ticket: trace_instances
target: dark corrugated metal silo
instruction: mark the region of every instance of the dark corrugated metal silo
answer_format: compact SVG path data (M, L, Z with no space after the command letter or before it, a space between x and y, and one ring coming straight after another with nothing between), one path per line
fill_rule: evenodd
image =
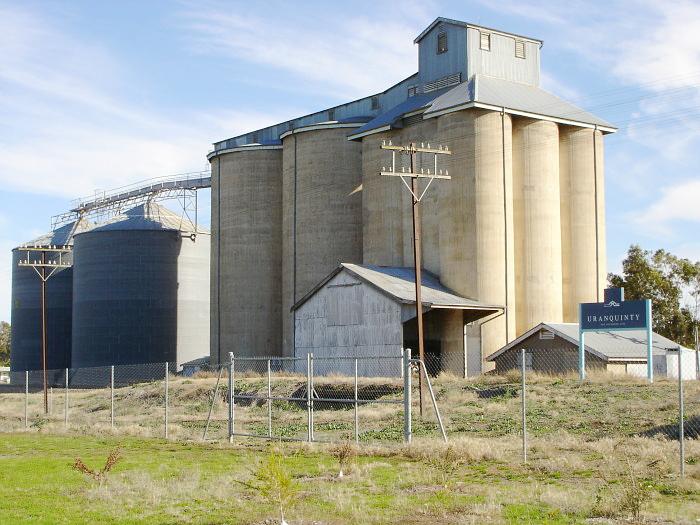
M18 267L18 261L27 259L27 252L20 246L12 250L12 289L11 320L12 332L10 365L13 372L42 369L41 327L41 279L32 267ZM72 268L59 269L48 279L46 287L47 315L47 369L63 369L71 366L71 343L73 272ZM73 222L24 244L25 247L69 246L73 244L73 234L88 230L93 226L88 221L83 221ZM48 252L46 261L53 261L59 257ZM29 259L39 259L40 255L35 252L29 252ZM71 254L62 256L63 260L70 262L72 258Z
M209 354L209 284L210 234L199 230L195 235L195 228L189 221L155 203L148 203L132 209L109 222L75 237L72 366L81 367L167 362L179 364Z

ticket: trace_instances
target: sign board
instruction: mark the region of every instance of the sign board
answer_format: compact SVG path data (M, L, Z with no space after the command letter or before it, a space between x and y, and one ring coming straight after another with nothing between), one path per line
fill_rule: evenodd
M604 291L604 303L581 303L579 311L579 367L581 380L585 379L585 332L597 331L645 330L647 337L647 374L649 381L653 381L652 331L651 300L624 301L624 288L609 288Z
M581 303L581 310L580 329L584 331L607 330L619 330L642 329L647 327L647 300L624 301L620 302L612 300L605 303Z

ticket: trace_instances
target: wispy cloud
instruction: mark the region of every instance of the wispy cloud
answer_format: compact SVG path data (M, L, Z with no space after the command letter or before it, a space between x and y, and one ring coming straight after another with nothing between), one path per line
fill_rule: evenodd
M145 107L128 99L125 87L136 75L98 43L70 36L53 20L47 20L39 11L0 4L0 110L0 181L5 187L25 191L74 197L134 181L185 171L204 169L207 164L205 157L211 141L276 121L275 116L249 110L234 112L223 108L214 115L188 110L166 113L158 108Z
M301 16L288 8L293 4L276 4L279 9L271 9L262 16L257 8L252 12L241 9L234 12L228 4L213 3L185 8L180 17L187 34L187 41L194 52L226 57L230 59L267 66L292 74L310 90L322 91L341 98L359 98L382 90L391 84L417 71L416 50L409 44L426 23L427 11L430 3L410 2L399 9L383 9L381 5L361 3L364 9L353 9L348 6L344 11L371 12L371 16L333 14L331 24L317 16Z
M673 226L679 221L695 223L700 223L700 208L698 204L700 200L700 180L689 180L661 189L659 198L642 211L632 214L632 221L641 226L648 232L661 236L674 237Z

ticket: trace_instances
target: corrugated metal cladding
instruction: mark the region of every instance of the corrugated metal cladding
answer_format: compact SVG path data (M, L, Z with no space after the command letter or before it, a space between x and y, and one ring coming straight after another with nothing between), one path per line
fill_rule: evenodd
M194 235L194 225L157 204L147 204L133 209L109 223L75 237L72 366L77 367L173 362L177 364L207 355L209 351L209 281L210 235L201 231Z
M474 74L481 74L515 82L519 82L534 86L539 86L540 58L540 48L539 44L496 33L490 33L490 50L481 49L481 36L483 32L475 28L466 29L467 37L467 58L466 62L467 78L471 78ZM525 58L516 57L516 42L522 42L525 52Z
M11 371L38 370L42 369L41 335L41 280L33 268L18 266L19 261L27 258L27 252L18 247L12 251L12 289L11 320L12 330L11 353ZM73 272L72 267L56 271L46 284L47 312L47 368L60 370L70 366L71 360L71 338L73 283ZM89 230L93 226L88 221L81 221L77 223L71 223L57 230L25 243L26 246L73 246L73 233ZM47 261L54 261L58 259L57 255L47 254ZM72 255L61 256L66 263L72 261ZM41 255L30 252L30 258L38 259Z

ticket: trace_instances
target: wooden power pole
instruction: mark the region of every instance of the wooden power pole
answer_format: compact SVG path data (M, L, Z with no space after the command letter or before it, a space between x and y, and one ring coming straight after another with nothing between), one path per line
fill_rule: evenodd
M26 258L18 260L18 267L32 267L40 278L41 292L41 351L43 378L44 408L47 415L48 413L48 393L47 360L48 335L47 330L47 309L46 305L47 301L46 286L47 281L60 269L69 268L72 264L63 260L63 255L69 254L73 248L67 246L59 246L51 245L47 246L39 246L23 247L18 250L26 253ZM50 260L47 260L47 253L54 255ZM39 260L35 257L39 253Z
M383 168L379 175L386 176L399 177L412 196L413 242L414 254L415 284L417 331L419 358L423 366L419 366L419 399L420 415L423 416L423 375L426 371L425 362L422 299L421 295L422 287L421 269L422 265L420 213L420 203L432 183L436 179L450 180L447 170L438 170L437 163L438 155L450 155L451 151L447 147L439 146L435 148L431 148L430 144L421 143L420 146L413 142L403 146L394 146L391 141L382 140L381 149L392 151L392 163L390 169ZM421 168L419 173L417 158L418 154L433 155L433 171L429 168L425 169ZM396 152L404 155L408 155L410 159L410 165L408 173L402 166L401 171L396 170ZM427 184L421 193L418 187L418 179L428 179ZM410 186L405 180L410 178Z

